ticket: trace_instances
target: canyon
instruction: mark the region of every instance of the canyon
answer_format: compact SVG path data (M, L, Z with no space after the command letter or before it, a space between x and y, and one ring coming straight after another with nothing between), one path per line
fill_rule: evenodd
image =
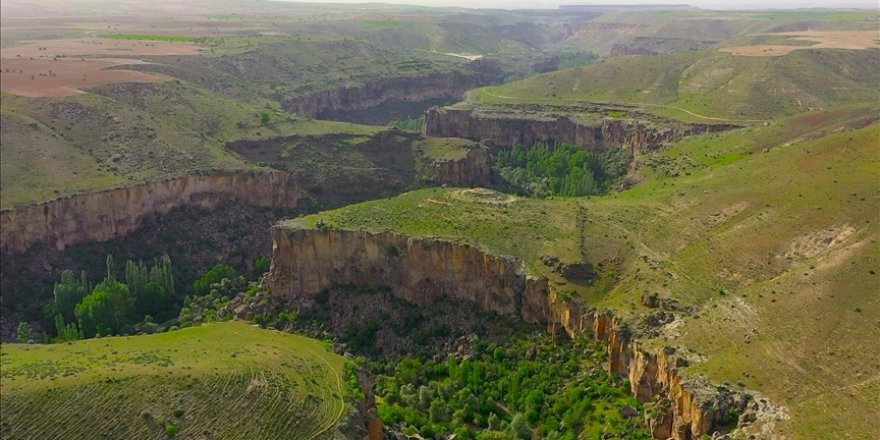
M412 303L428 307L443 297L477 304L484 310L534 323L546 324L552 329L558 326L571 336L589 335L605 343L609 357L608 370L629 380L632 393L643 403L654 402L655 413L645 419L656 439L695 440L736 423L731 413L738 414L755 405L746 393L715 386L700 378L685 378L681 370L688 362L665 350L656 350L642 344L625 321L606 311L598 311L562 297L547 277L529 275L521 262L513 258L491 255L474 246L431 238L419 238L387 232L356 230L321 230L302 226L294 221L272 227L272 266L264 284L273 297L291 300L305 307L314 307L316 295L339 285L390 288L394 295Z

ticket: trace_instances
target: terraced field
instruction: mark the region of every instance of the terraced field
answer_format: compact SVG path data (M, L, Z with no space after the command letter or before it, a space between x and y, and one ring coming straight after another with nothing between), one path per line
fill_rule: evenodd
M263 330L242 322L234 321L204 325L156 335L106 338L80 341L72 344L34 345L4 344L2 350L2 435L4 439L166 438L171 434L179 438L242 439L271 439L286 438L307 440L330 438L352 409L347 402L349 395L343 376L344 359L327 350L319 341L274 331Z

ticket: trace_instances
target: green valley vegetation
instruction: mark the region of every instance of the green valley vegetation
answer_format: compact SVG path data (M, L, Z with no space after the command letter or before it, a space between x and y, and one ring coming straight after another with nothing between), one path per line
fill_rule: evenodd
M419 131L424 120L424 116L417 117L412 117L408 118L391 120L388 124L389 126L409 131Z
M380 401L378 410L384 424L408 435L420 435L425 438L454 435L457 439L511 439L526 440L537 439L572 440L583 438L645 440L653 438L641 425L643 409L630 394L628 384L602 369L602 350L594 343L585 339L556 341L544 332L525 337L519 336L502 345L476 341L472 355L450 356L443 361L422 357L407 357L395 362L370 364L377 375L375 389Z
M347 420L354 415L356 396L350 389L350 362L328 350L327 345L313 339L258 328L246 322L231 321L203 325L152 335L108 337L52 345L4 344L0 348L3 390L0 400L3 409L0 434L4 438L82 439L87 438L172 438L277 439L307 440L336 437L341 429L355 425Z
M515 143L511 148L499 150L495 160L494 168L504 181L517 193L542 197L551 196L580 196L597 194L607 191L612 184L626 174L631 155L629 149L617 148L601 151L589 151L567 143L559 144L540 142L530 147Z
M98 283L92 286L85 271L78 276L71 270L65 270L54 287L54 302L44 308L44 327L51 330L41 338L28 326L19 331L18 342L53 339L60 342L110 335L130 334L138 332L155 333L176 326L192 325L191 313L193 304L207 304L215 308L227 303L236 293L256 290L256 281L268 268L268 259L261 257L254 262L253 275L247 278L230 265L218 264L193 282L192 289L180 289L175 286L172 262L166 257L149 266L143 262L127 261L124 267L124 278L118 279L113 257L108 255L106 276ZM210 322L214 319L204 319L199 321ZM54 329L54 338L48 334ZM184 296L182 292L193 293Z

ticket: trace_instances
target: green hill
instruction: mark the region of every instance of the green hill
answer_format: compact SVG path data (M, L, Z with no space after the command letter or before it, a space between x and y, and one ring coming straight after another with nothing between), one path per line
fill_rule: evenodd
M488 104L521 105L527 104L562 105L589 102L628 104L656 113L696 122L719 119L732 121L753 122L791 115L815 109L826 109L845 104L876 102L880 95L880 79L874 72L880 70L880 57L876 50L800 50L778 57L756 57L736 56L714 51L698 51L648 56L636 56L613 58L596 64L538 75L521 81L478 89L471 92L465 106L479 106Z
M31 345L3 344L2 351L2 436L7 439L44 438L67 439L100 438L167 438L166 431L180 438L267 439L287 438L308 440L332 437L338 426L354 409L347 401L350 396L344 376L345 359L330 352L317 340L256 328L246 323L234 321L210 324L148 336L113 337L79 341L71 344Z
M775 429L799 439L836 438L863 439L880 435L870 416L852 417L855 412L879 412L877 367L878 347L865 342L877 338L880 302L875 294L880 250L876 217L880 199L875 187L880 175L877 151L880 112L874 107L851 107L833 111L809 113L762 126L694 137L640 159L639 170L630 181L642 180L629 190L598 197L543 199L517 198L488 190L434 189L412 192L387 200L368 202L291 221L296 225L311 225L320 220L334 228L388 230L419 236L432 236L469 243L492 253L522 258L531 273L545 275L579 301L639 320L648 311L640 302L645 294L678 300L680 306L675 325L653 336L652 344L677 346L694 356L690 374L704 374L718 382L740 383L787 407ZM590 261L600 272L592 283L569 283L541 262L543 255L557 255L562 262Z

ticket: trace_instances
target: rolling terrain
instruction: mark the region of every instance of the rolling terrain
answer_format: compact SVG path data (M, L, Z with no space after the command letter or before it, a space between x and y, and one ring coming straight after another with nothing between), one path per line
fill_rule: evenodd
M340 421L354 416L355 410L344 372L345 359L328 351L318 340L261 329L239 322L225 322L204 325L149 336L111 337L51 345L4 344L2 348L2 372L3 437L11 439L58 438L275 438L282 434L305 440L335 438Z
M290 438L308 440L394 436L454 436L460 440L610 438L819 440L880 438L880 295L878 228L880 205L880 39L877 10L708 11L690 7L568 6L553 10L483 10L375 4L364 6L261 1L4 1L0 21L0 149L2 438ZM121 261L165 263L178 287L162 293L162 318L130 312L113 336L62 343L6 343L50 340L67 324L84 326L74 307L58 325L61 271L83 272L79 306L107 293L114 276L108 255Z
M878 352L867 341L877 338L878 329L873 320L880 311L875 291L878 252L876 222L878 165L876 151L880 134L876 107L857 107L795 116L764 126L694 137L643 158L638 176L644 180L628 190L608 196L585 198L529 199L478 189L430 189L308 216L285 224L291 228L309 228L320 222L332 230L384 232L451 241L479 248L491 255L512 257L523 262L529 275L548 277L553 291L563 292L575 304L609 310L637 321L652 311L643 302L652 296L676 303L673 320L643 335L651 347L677 346L693 363L685 372L757 391L784 408L769 421L774 433L800 438L870 438L878 434L872 422L880 412L876 396ZM593 280L570 281L545 262L552 255L565 265L587 261L597 270Z

